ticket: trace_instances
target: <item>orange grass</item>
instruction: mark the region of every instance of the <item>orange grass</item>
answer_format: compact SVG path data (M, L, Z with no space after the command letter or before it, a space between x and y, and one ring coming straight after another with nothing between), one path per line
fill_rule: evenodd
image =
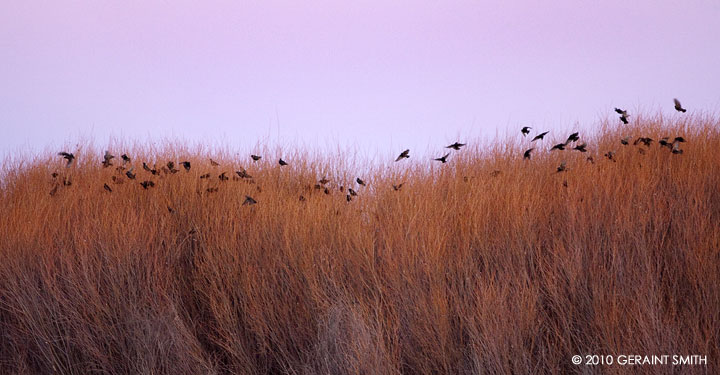
M448 165L411 160L360 167L362 162L299 154L283 155L291 166L280 168L272 150L259 162L180 147L113 149L116 167L123 151L132 156L138 180L115 184L110 177L121 173L100 165L102 149L79 151L76 165L66 168L60 157L49 154L27 162L17 158L4 162L0 190L0 373L334 374L563 373L595 371L605 373L671 373L674 366L574 366L570 360L573 354L700 354L708 357L708 366L682 367L682 373L718 373L720 349L720 124L714 116L638 118L630 128L601 125L587 140L590 152L547 151L554 141L564 141L568 134L552 132L530 162L521 160L530 138L472 146L452 154ZM684 155L673 155L668 148L620 145L619 138L685 136ZM142 170L141 161L162 163L191 160L192 170L157 177ZM242 166L254 177L252 181L218 181L220 171L231 175ZM331 195L311 188L321 176L330 178ZM360 194L349 203L337 185L353 186ZM67 176L72 186L60 186L52 197L48 192ZM152 179L157 186L144 191L137 182ZM601 157L608 150L616 150L617 163ZM242 206L246 194L259 201L255 206ZM368 182L368 188L351 183L358 175ZM567 161L568 172L554 172L561 161ZM221 162L221 167L210 167L209 156ZM211 179L198 178L209 171ZM398 192L391 186L403 182Z

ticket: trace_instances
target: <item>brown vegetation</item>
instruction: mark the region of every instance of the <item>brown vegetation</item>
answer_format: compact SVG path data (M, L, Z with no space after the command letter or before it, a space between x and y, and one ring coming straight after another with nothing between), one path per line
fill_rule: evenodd
M266 154L258 161L215 154L190 154L180 150L115 149L111 167L103 168L101 150L75 152L72 165L54 154L30 161L9 160L4 164L0 189L0 373L337 374L425 374L622 372L671 373L674 366L576 366L569 361L574 354L707 354L708 366L682 367L683 373L717 373L720 349L720 123L713 117L697 117L635 119L631 128L603 127L587 141L587 153L570 150L548 152L552 144L564 141L567 134L552 134L530 144L530 137L482 148L471 145L452 153L447 164L404 160L360 171L335 165L334 158ZM656 143L664 137L685 137L682 155ZM153 174L142 168L142 162L160 167L172 159L178 171ZM122 152L132 157L134 180L120 169ZM650 146L619 143L625 136L654 138ZM523 150L535 147L531 160L523 160ZM189 160L189 172L178 163ZM281 155L290 165L278 166ZM314 188L324 176L330 181ZM367 186L353 183L360 176ZM211 167L210 156L221 165Z

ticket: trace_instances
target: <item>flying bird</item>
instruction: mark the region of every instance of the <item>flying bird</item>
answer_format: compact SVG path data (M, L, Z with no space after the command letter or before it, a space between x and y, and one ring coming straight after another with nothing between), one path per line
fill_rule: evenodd
M567 143L561 143L554 145L551 149L551 151L556 150L565 150L565 148L567 145Z
M346 197L346 201L349 202L353 199L352 198L350 194L347 194Z
M248 178L248 179L252 178L252 176L248 174L246 170L244 169L239 170L241 171L236 171L236 174L241 178Z
M151 172L152 170L144 161L143 163L143 169L146 171Z
M253 205L257 203L257 201L251 197L247 195L246 194L246 198L242 204L243 206L248 205Z
M400 153L400 154L395 160L396 162L401 160L405 158L409 158L409 149L407 149Z
M628 124L628 118L629 116L626 110L615 108L615 112L616 112L621 115L620 118L620 119L624 124Z
M357 195L356 191L351 188L348 188L348 190L349 194L353 196L357 196Z
M566 162L562 162L557 168L557 173L563 172L567 170L566 166Z
M573 150L576 150L584 153L588 151L586 150L587 144L586 143L582 143L578 145L577 144L574 148L573 146Z
M105 182L104 186L103 186L106 191L111 192L112 192L112 190L110 186L108 186Z
M608 151L604 156L608 158L610 160L614 162L616 162L615 157L614 159L615 153L614 151Z
M674 107L676 110L676 111L685 113L686 111L686 109L682 107L681 103L680 102L676 97L674 100Z
M251 157L253 161L257 161L261 159L262 157L258 155L252 154L251 153Z
M402 183L395 185L394 183L392 186L394 190L394 191L398 191L402 188L404 183Z
M450 154L448 153L443 156L432 160L439 161L444 164L445 163L447 162L447 159Z
M672 144L668 142L669 138L670 137L662 137L658 142L660 146L661 147L665 147L672 148Z
M324 185L328 183L330 181L324 177L323 178L319 180L319 184L322 185Z
M620 141L622 145L629 145L630 136L629 136L622 138Z
M57 154L63 157L63 158L67 160L67 163L66 165L68 168L75 159L75 157L73 153L63 152L61 152Z
M531 148L527 150L526 150L523 155L523 159L526 160L530 160L531 158L531 153L534 149L535 148Z
M125 173L128 178L130 179L134 179L136 178L136 174L133 173L133 168L132 168Z
M124 164L131 162L131 160L127 154L122 154L121 157L123 161L123 165Z
M227 181L229 179L226 175L226 172L222 172L218 177L220 180L221 181Z
M112 166L111 158L112 160L115 156L109 153L110 152L106 150L103 157L103 166L106 167Z
M676 136L673 142L673 143L682 142L686 142L684 138L680 136L677 137Z
M572 133L567 139L565 143L566 145L570 143L570 142L574 142L579 140L579 132L574 132L576 133Z
M216 167L220 165L219 163L215 161L211 158L209 158L211 166Z
M184 168L187 172L188 171L191 169L191 163L188 161L184 161L180 163Z
M359 185L366 186L366 184L362 179L358 177L357 179L356 177L356 181Z
M644 144L644 145L649 147L651 142L654 141L650 138L646 137L640 137L634 141L633 144L633 145L637 145L640 143Z
M450 148L454 150L461 150L459 149L467 144L465 144L457 142L454 143L448 146L446 146L446 148Z
M526 126L521 129L521 133L522 133L524 137L528 135L530 132L531 127Z
M543 140L545 135L546 135L550 132L548 131L541 133L535 136L531 141L532 142L538 140Z

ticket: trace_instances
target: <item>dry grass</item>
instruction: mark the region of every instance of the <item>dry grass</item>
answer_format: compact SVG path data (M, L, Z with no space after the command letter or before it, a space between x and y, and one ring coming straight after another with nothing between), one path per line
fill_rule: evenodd
M720 327L720 123L713 116L672 119L657 117L641 119L632 128L603 127L588 140L590 153L539 151L529 163L521 158L528 140L463 149L444 165L409 160L360 170L358 161L337 167L335 159L298 154L286 156L291 165L280 169L271 151L259 162L185 150L181 147L112 149L118 155L126 151L134 158L138 180L115 184L110 177L121 173L100 165L100 150L77 152L78 163L66 169L59 157L50 154L31 161L7 160L3 166L0 195L0 373L156 373L425 374L623 372L658 373L718 373ZM571 365L572 354L707 354L708 366L587 367ZM672 155L667 148L619 145L624 135L659 137L681 135L688 139L682 155ZM191 160L192 171L154 177L140 168L142 161L163 163ZM358 172L368 183L350 203L336 185L351 186ZM242 165L255 178L251 181L218 181L218 172L238 170ZM331 195L311 187L324 175L331 180ZM606 151L617 150L617 163L601 157ZM157 186L144 191L139 180L153 180ZM244 207L245 194L255 198L259 204ZM567 161L568 172L554 173L562 160ZM73 183L48 192L66 177ZM210 168L208 157L216 158L223 165ZM391 186L404 181L398 192ZM209 171L211 179L198 178Z

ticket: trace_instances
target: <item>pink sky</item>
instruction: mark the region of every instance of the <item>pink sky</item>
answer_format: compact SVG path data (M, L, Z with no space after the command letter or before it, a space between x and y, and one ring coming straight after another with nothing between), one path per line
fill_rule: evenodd
M522 124L547 129L571 129L575 123L589 124L611 113L613 107L672 112L672 97L679 97L690 111L718 111L720 104L720 2L716 1L473 1L261 1L55 1L4 1L0 3L0 151L39 150L90 136L103 145L111 136L143 140L169 135L192 141L224 142L243 149L261 141L323 147L328 145L353 146L371 153L382 149L393 155L405 148L425 150L461 139L517 132Z

